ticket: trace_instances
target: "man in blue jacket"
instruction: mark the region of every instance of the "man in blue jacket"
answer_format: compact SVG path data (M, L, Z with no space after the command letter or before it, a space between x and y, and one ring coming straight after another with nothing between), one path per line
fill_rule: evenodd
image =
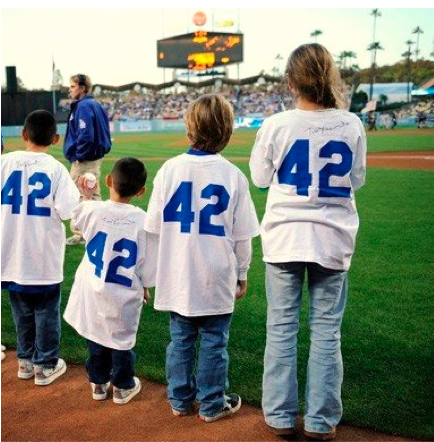
M97 184L93 199L101 201L100 187L99 183L102 159L111 149L111 140L108 116L100 104L90 94L92 87L91 79L82 73L70 77L69 95L72 101L64 145L64 155L71 164L70 175L78 187L79 178L87 172L93 173L97 179ZM67 245L85 244L80 231L71 223L71 230L73 234L67 241Z

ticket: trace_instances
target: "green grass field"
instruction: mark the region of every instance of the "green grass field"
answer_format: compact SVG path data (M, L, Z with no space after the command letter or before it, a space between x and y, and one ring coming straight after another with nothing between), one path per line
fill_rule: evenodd
M357 192L360 227L355 254L350 272L349 298L342 331L342 347L345 370L343 390L344 410L343 422L385 432L429 440L434 438L434 341L433 336L434 314L433 288L434 212L434 171L368 169L366 186ZM246 401L259 406L261 399L261 384L265 339L266 303L264 287L264 265L261 259L260 240L256 237L249 279L249 294L237 303L231 332L230 347L230 374L231 390L238 392ZM147 196L132 201L146 209L154 175L165 159L185 151L187 147L184 134L147 134L115 135L113 150L103 163L103 173L107 173L116 159L125 156L137 156L146 162L149 176ZM137 374L164 383L165 348L169 340L168 314L154 311L151 302L143 311L137 342ZM398 129L394 131L380 131L368 135L369 152L412 150L434 150L434 132ZM248 161L256 131L240 130L235 133L224 155L236 164L249 176ZM86 356L85 340L63 322L62 339L62 355L67 361L82 364ZM67 248L63 289L62 313L65 308L75 271L84 251L84 246ZM300 398L304 396L305 369L308 355L308 331L305 299L299 341L299 372ZM2 343L10 347L15 347L15 333L7 297L3 292L1 309L2 317ZM264 213L266 194L250 187L260 219ZM21 147L20 139L6 139L7 150ZM61 147L54 147L51 153L63 162Z

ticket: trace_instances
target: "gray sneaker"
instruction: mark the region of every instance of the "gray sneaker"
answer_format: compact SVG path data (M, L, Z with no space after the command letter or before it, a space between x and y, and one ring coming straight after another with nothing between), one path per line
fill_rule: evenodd
M18 378L23 379L29 379L33 377L34 375L34 366L31 360L23 359L18 359Z
M49 368L39 365L35 365L35 385L48 385L50 384L59 377L66 372L66 368L67 368L66 364L64 360L59 358L56 367Z
M141 384L140 380L136 377L134 377L135 386L130 389L121 389L114 386L113 387L113 402L117 404L124 404L128 402L136 395L140 392L141 388Z
M110 382L108 382L104 384L99 384L91 383L92 391L92 396L94 400L104 400L106 399L108 394L108 390L110 386Z
M200 419L206 422L212 422L219 419L229 416L235 413L240 409L241 405L241 397L237 394L233 393L228 396L225 396L225 405L221 411L212 416L205 416L199 415Z

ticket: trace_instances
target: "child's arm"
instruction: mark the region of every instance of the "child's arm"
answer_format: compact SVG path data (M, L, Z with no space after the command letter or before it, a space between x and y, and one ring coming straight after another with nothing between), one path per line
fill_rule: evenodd
M271 184L275 171L272 160L273 152L273 148L272 131L268 130L268 123L265 119L263 126L258 130L253 148L250 156L249 165L252 181L258 188L267 189Z
M366 174L366 162L367 144L365 130L361 122L360 122L359 126L360 126L361 137L359 138L358 143L357 149L355 153L355 157L350 175L351 184L355 192L357 190L365 184Z
M151 296L149 289L150 288L144 287L144 291L143 302L144 304L148 304L149 300L150 300Z
M143 257L137 264L137 272L145 290L144 299L150 299L145 296L148 287L155 287L157 264L159 241L159 237L160 236L143 231L140 232L139 241L139 246L144 252Z
M238 264L238 286L236 294L236 298L238 299L242 297L246 294L247 290L247 273L250 266L252 246L251 245L251 238L244 240L236 241L235 244L234 250Z
M236 298L239 299L244 296L247 292L247 280L238 280L238 285L236 294Z

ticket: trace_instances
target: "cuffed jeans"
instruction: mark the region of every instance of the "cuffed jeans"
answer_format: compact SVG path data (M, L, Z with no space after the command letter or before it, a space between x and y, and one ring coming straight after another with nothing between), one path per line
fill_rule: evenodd
M90 382L97 384L104 384L110 381L116 387L122 389L129 389L133 388L135 384L134 379L135 372L134 367L136 357L134 350L119 350L108 348L88 339L88 348L89 356L86 361L86 368Z
M166 355L166 373L168 384L168 397L173 409L186 413L191 407L195 398L199 403L199 413L203 416L212 416L224 409L224 396L227 385L229 359L228 352L229 330L233 314L195 317L185 317L171 311L170 316L170 325L171 341L167 348ZM197 366L197 375L194 374L196 355L196 341L199 336L200 344Z
M304 426L306 431L326 433L338 424L342 416L341 387L343 379L343 366L341 353L340 332L347 294L347 272L327 269L315 263L292 262L279 264L266 263L267 321L267 337L264 361L263 392L262 405L266 423L275 428L291 428L295 426L298 413L297 348L297 338L304 276L307 271L310 302L309 311L310 337L310 346L305 397L306 403Z
M55 367L59 358L61 329L60 314L60 302L61 296L60 283L45 290L42 287L40 292L22 292L9 290L9 296L12 313L17 335L17 358L31 360L36 365L41 365L45 367Z

